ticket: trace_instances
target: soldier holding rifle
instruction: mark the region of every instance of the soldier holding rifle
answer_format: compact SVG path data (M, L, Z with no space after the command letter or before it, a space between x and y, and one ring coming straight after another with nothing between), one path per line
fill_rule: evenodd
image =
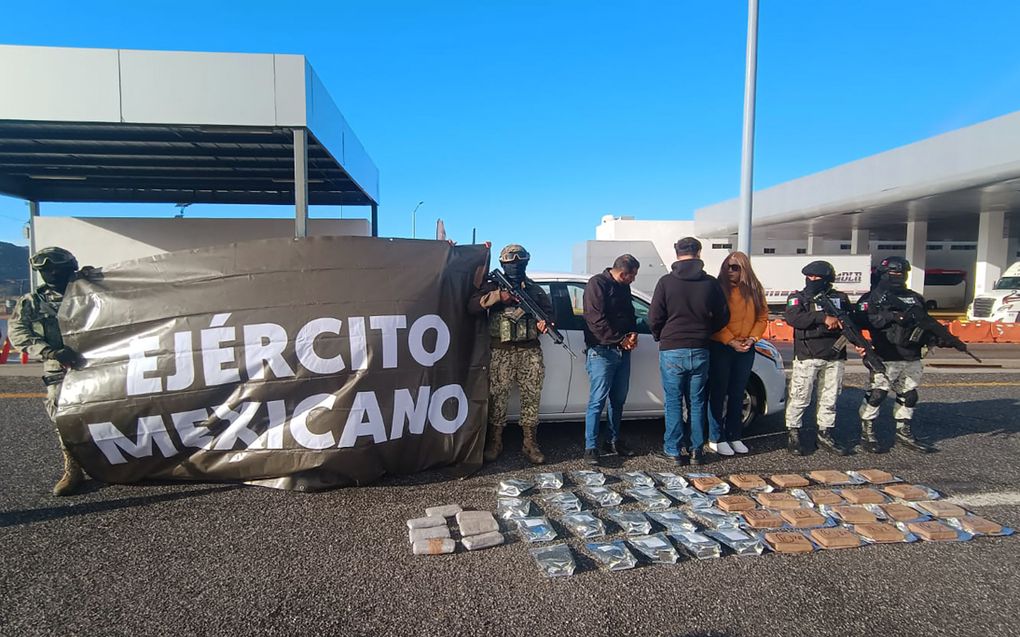
M503 248L499 256L502 272L495 270L469 300L468 311L475 314L487 313L491 345L489 413L484 459L487 463L496 460L502 452L502 434L506 423L508 399L513 385L518 384L520 396L520 424L524 434L523 453L532 464L541 464L546 462L536 438L541 393L545 371L539 335L549 332L558 335L548 318L553 314L550 298L541 287L525 276L530 254L519 244L510 244ZM554 339L562 344L562 335Z
M866 394L859 411L862 423L863 447L871 453L883 453L888 451L877 439L874 426L881 404L891 390L897 398L893 413L896 424L895 438L898 442L917 451L930 452L936 450L931 444L917 437L912 421L918 398L917 388L921 381L923 370L923 358L931 346L952 347L980 361L968 351L966 345L926 313L924 297L906 287L906 281L911 267L907 259L895 256L884 259L877 269L879 280L872 290L858 302L859 315L866 316L875 349L886 365L884 372L873 371Z

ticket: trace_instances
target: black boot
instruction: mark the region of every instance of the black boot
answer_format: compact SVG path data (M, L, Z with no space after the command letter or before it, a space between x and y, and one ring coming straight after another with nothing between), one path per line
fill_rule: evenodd
M788 428L788 439L787 446L788 450L792 455L799 456L805 455L801 444L800 433L800 428Z
M889 450L882 445L878 440L875 431L874 421L862 420L861 424L862 428L862 447L869 453L878 454L887 453Z
M907 420L899 420L896 424L896 438L899 443L913 450L923 453L931 453L938 450L925 441L917 438L913 433L911 421Z
M830 429L819 429L817 436L818 445L834 455L841 456L845 456L849 453L833 439L831 433Z

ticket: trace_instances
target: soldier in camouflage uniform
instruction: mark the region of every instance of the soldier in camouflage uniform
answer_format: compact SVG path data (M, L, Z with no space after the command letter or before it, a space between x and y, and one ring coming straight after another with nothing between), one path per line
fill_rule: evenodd
M47 395L45 406L51 421L55 416L62 382L66 369L76 367L81 363L81 355L64 345L57 320L57 314L68 284L78 269L77 261L71 253L59 247L48 247L37 252L31 259L31 267L39 273L44 282L37 290L22 297L18 302L9 320L9 337L13 346L44 362L44 372L43 381L46 385ZM53 496L72 495L85 477L83 470L68 450L58 430L57 433L64 459L64 473L53 489Z
M883 360L887 371L883 374L872 373L867 391L859 411L862 423L863 448L870 453L884 453L889 450L876 438L875 423L883 401L890 391L896 395L893 413L896 424L895 438L899 443L917 451L930 452L936 450L927 441L917 438L911 421L918 401L917 388L920 384L923 370L923 358L930 346L944 346L934 335L919 329L906 314L894 306L910 306L925 307L925 298L905 286L910 267L907 259L895 256L884 259L876 269L880 280L858 303L858 316L866 316L866 325L870 330L875 351Z
M491 343L489 412L487 438L484 453L485 462L492 462L498 458L502 450L502 434L506 421L509 395L514 384L518 384L520 397L520 424L524 433L523 452L532 464L542 464L545 460L536 440L541 392L545 373L542 350L538 337L547 330L546 325L521 309L512 295L491 282L485 282L470 299L468 311L475 314L487 313ZM551 317L552 311L551 301L543 289L525 276L525 271L531 255L519 244L509 244L500 252L499 259L503 270L510 282L524 291Z
M847 353L845 345L839 343L842 332L838 319L827 315L819 304L813 300L819 293L828 296L837 307L850 309L851 305L847 295L832 288L835 277L834 267L826 261L814 261L801 269L807 280L804 290L789 295L784 319L794 328L794 358L786 412L786 426L788 430L788 450L795 455L804 455L800 433L803 415L810 403L816 380L818 384L817 412L818 444L836 455L848 454L831 435L835 428L836 402L841 391Z

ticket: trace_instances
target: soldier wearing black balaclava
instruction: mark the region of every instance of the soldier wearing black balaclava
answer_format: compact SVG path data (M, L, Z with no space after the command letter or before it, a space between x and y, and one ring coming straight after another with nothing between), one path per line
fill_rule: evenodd
M931 336L921 332L902 308L912 306L925 307L924 297L906 287L911 266L904 257L886 257L877 268L878 282L868 294L858 302L858 314L866 315L875 351L885 364L885 374L872 373L867 391L859 411L862 423L863 447L871 453L883 453L889 450L881 445L875 431L875 424L882 402L890 392L894 392L896 402L893 413L896 424L896 440L908 447L925 452L934 450L928 443L917 438L911 421L918 401L917 389L923 374L923 357L929 347L936 344Z
M816 381L818 389L817 410L818 444L835 455L846 455L847 451L833 438L836 421L836 402L841 391L846 359L846 346L837 344L842 334L838 319L827 315L817 300L818 295L826 295L837 307L850 309L850 301L844 293L834 290L835 272L833 266L825 261L814 261L801 269L806 278L804 290L789 295L784 318L794 329L794 357L786 413L786 426L788 430L788 450L795 455L803 455L801 432L803 414L810 404Z
M542 464L545 460L537 442L537 432L541 393L545 371L542 350L538 337L548 329L544 322L523 311L514 296L490 282L485 282L468 301L468 311L476 314L485 313L488 317L491 356L489 370L490 385L488 427L483 458L487 463L496 460L502 452L502 435L506 422L509 396L514 385L518 385L520 397L520 422L523 432L523 454L534 464ZM527 278L526 271L531 256L520 244L511 244L504 247L499 256L501 269L515 289L524 291L540 306L547 316L552 316L552 305L548 295L539 285Z
M10 339L13 346L35 358L43 360L43 381L47 389L46 410L52 421L55 417L62 382L67 369L76 367L82 362L79 353L64 345L57 318L57 314L68 284L78 271L77 259L68 251L58 247L47 247L32 255L30 262L32 269L38 272L44 283L37 290L22 297L18 302L10 319ZM85 477L82 468L70 453L58 429L57 433L64 459L64 469L62 477L53 488L53 496L72 495Z

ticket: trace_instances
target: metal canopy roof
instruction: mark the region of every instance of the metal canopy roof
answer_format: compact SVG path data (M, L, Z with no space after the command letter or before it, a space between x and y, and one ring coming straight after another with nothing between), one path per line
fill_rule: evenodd
M1002 211L1013 236L1020 227L1020 111L972 125L753 193L754 237L774 239L810 235L835 239L848 239L855 228L869 231L872 239L903 240L907 221L928 221L928 240L974 240L978 233L978 212ZM696 228L700 236L723 236L737 231L738 200L732 199L695 211Z
M378 171L311 67L299 55L202 53L0 46L0 175L0 193L35 201L296 204L295 131L307 131L307 204L375 205L378 201Z
M0 193L34 201L294 204L294 162L292 130L277 128L229 128L210 126L176 126L0 121ZM371 205L372 200L311 133L308 146L309 204Z

